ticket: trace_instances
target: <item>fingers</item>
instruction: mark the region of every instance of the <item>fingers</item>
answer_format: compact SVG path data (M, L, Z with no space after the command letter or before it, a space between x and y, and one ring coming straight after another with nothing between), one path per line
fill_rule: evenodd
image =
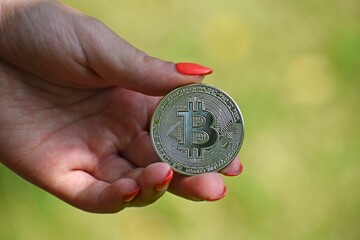
M203 200L208 201L214 201L222 199L227 193L227 189L221 176L217 173L208 173L195 176L186 176L179 174L175 174L172 182L170 186L169 191L179 196L190 200L201 201ZM239 157L236 157L228 166L220 171L220 173L226 176L236 176L240 174L243 170L243 166L240 161Z
M112 183L108 183L97 179L85 172L80 170L78 171L72 171L60 179L59 179L51 184L48 190L61 199L76 207L85 211L97 213L110 213L117 212L125 208L138 193L140 189L137 182L130 178L122 178Z
M6 34L0 34L0 57L20 68L46 79L54 83L72 87L99 88L118 86L150 95L162 95L178 86L198 82L202 80L201 74L182 74L177 71L174 64L154 58L135 48L117 35L100 22L58 2L52 1L37 1L27 4L25 0L15 5L19 11L9 11L1 22L0 31L6 29Z
M144 168L139 168L132 171L128 177L124 177L110 183L100 180L83 171L76 170L70 172L63 177L49 184L48 190L61 199L76 207L85 211L97 213L112 213L120 211L125 208L131 206L145 206L154 202L162 196L167 190L173 176L173 172L167 164L163 163L156 163Z
M109 83L125 88L150 95L162 95L179 86L187 84L200 82L204 78L200 75L190 75L182 74L177 71L174 63L168 62L152 57L137 49L121 38L101 23L93 19L86 19L82 18L81 21L76 22L75 27L78 34L78 40L81 44L83 50L89 65L95 72Z
M199 201L205 200L208 201L213 201L218 200L222 198L226 195L227 190L222 178L218 173L207 173L203 174L194 176L186 176L178 174L175 174L170 186L169 191L177 195L190 200Z
M236 157L229 165L220 171L220 173L224 174L226 176L236 176L240 174L241 174L242 170L243 170L243 166L241 162L240 161L239 157Z
M157 200L166 192L173 177L173 172L167 164L161 162L152 164L140 171L135 172L131 177L135 179L138 183L141 189L138 195L134 199L131 204L131 206L144 206L153 203Z
M131 206L139 207L149 205L159 199L169 188L170 192L187 199L197 201L215 201L223 198L227 194L227 189L220 174L216 173L210 173L193 176L186 176L173 172L167 164L159 162L152 164L145 168L138 168L134 169L125 177L123 177L111 183L100 180L83 171L77 170L71 172L48 185L48 190L61 199L76 207L85 211L99 213L112 213L120 211L125 208ZM240 163L235 160L224 172L231 173L233 169L239 169Z
M197 201L216 201L221 199L227 195L227 189L220 174L216 173L210 173L193 176L187 176L176 173L174 173L167 164L158 162L150 165L142 170L134 171L132 176L138 183L141 190L137 196L131 202L130 206L143 206L151 204L161 197L169 188L170 192L187 199ZM224 169L222 173L228 176L234 176L240 174L242 170L242 166L237 157L228 167Z

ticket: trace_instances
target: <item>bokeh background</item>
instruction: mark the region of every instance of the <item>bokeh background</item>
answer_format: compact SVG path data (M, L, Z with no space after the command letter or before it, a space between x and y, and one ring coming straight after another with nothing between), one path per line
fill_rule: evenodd
M166 60L196 62L213 68L215 72L204 81L228 92L238 103L245 117L246 137L240 154L245 169L241 176L225 179L229 191L227 197L221 201L213 203L192 202L167 194L155 204L145 208L133 208L114 215L101 215L86 213L71 207L21 179L4 167L0 165L0 240L105 239L155 240L170 239L217 239L314 239L319 240L360 239L360 84L360 2L356 0L301 0L297 1L267 0L236 1L232 0L136 0L132 1L98 0L66 0L65 2L99 19L120 35L139 48L150 54Z

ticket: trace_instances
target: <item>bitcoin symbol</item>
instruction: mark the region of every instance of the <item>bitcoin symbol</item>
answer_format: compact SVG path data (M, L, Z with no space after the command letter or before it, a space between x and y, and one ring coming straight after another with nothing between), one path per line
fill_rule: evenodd
M188 111L177 111L177 116L182 117L184 124L184 129L183 142L178 143L178 150L186 150L188 154L188 158L193 158L195 154L197 158L203 158L203 150L211 148L216 142L218 138L218 131L212 127L215 121L214 115L209 111L204 110L201 101L196 101L197 105L195 109L194 102L188 102Z

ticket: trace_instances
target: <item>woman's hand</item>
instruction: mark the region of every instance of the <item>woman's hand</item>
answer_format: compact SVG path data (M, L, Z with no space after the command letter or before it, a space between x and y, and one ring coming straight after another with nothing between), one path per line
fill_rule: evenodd
M172 172L167 164L160 162L152 147L148 130L152 113L161 96L176 87L202 81L202 76L187 76L177 72L173 63L165 62L149 56L135 48L111 31L98 21L56 1L12 1L0 0L0 161L21 176L72 205L86 211L95 212L117 212L128 206L143 206L153 203L167 191L168 187L170 191L182 197L193 200L216 200L222 198L227 190L219 173L212 173L195 176L183 176ZM241 171L241 163L237 159L221 172L227 175L238 175Z

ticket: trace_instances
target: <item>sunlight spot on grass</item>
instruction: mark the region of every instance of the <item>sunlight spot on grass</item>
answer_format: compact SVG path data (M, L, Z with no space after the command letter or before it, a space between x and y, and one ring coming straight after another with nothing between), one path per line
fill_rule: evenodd
M253 140L256 144L252 146L258 150L253 150L254 156L251 158L256 160L253 167L257 169L254 175L266 188L269 192L281 194L284 188L286 188L298 177L303 175L303 166L288 139L287 133L285 133L278 127L274 127L274 128L258 133Z
M304 105L318 105L326 103L334 97L336 91L335 89L334 76L326 58L320 55L312 55L310 54L301 56L293 60L288 66L286 70L286 74L287 88L283 88L286 90L286 97L297 104Z
M250 54L251 50L251 35L248 27L244 21L238 16L227 13L228 14L220 14L216 16L206 24L205 23L203 36L205 37L204 42L207 50L211 56L220 61L233 62L246 57Z

